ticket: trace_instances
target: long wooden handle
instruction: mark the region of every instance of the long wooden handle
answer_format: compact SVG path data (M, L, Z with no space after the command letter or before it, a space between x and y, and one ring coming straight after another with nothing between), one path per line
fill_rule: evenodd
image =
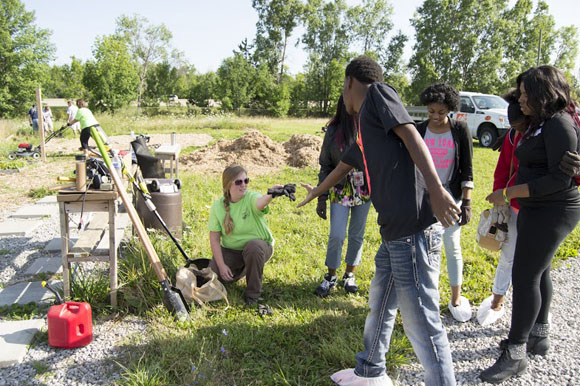
M117 190L120 195L124 205L139 237L143 244L155 272L160 281L167 279L167 275L144 227L136 211L123 187L121 178L117 173L108 155L99 133L94 127L91 127L91 135L97 144L104 161L108 168Z

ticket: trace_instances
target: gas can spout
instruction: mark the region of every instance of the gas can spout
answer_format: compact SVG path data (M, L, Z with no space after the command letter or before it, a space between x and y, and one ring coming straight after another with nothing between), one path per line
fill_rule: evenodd
M63 300L59 293L48 283L46 281L42 281L41 285L46 288L50 291L56 296L57 302L56 304L62 304L63 302Z

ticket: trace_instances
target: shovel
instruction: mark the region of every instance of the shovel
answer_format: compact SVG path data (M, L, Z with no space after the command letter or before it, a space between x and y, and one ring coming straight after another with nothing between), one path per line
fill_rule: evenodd
M178 320L183 321L189 319L189 313L186 305L180 292L171 285L169 278L163 267L159 258L137 213L122 185L121 177L117 173L107 152L99 132L93 127L91 127L91 135L96 143L105 163L108 168L114 183L138 235L144 246L155 273L159 280L164 293L164 303L167 309L175 315Z

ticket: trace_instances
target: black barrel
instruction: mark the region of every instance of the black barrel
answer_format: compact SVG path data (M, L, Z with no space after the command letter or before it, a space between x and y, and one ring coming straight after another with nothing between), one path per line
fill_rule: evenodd
M156 207L158 212L172 233L177 238L181 238L183 225L182 218L182 196L180 183L175 180L163 179L145 179L147 187L151 195L151 200ZM136 209L145 227L145 228L164 229L153 212L148 209L141 194L136 192Z

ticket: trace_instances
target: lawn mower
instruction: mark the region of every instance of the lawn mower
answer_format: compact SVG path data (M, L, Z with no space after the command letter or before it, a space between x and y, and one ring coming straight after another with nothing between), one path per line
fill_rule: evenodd
M30 143L20 143L18 146L18 150L12 152L8 154L8 159L13 160L19 157L31 157L35 159L39 159L41 155L40 152L40 145L34 146ZM45 140L45 144L49 142L52 138L57 137L61 137L62 135L70 126L63 126L57 130L52 132Z

